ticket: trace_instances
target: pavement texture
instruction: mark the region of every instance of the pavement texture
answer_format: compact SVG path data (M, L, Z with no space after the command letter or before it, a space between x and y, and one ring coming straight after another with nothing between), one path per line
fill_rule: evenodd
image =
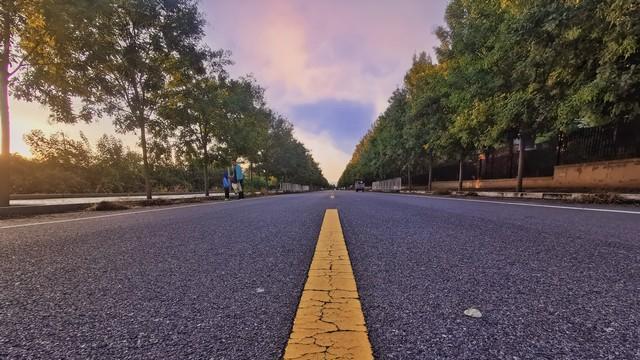
M305 297L303 290L312 277L329 274L311 263L323 246L318 240L326 209L337 208L374 356L379 359L640 359L640 215L637 208L597 206L626 212L602 212L490 202L403 195L343 192L321 192L164 208L160 211L108 213L109 217L84 213L42 218L0 221L0 359L42 358L47 359L277 359L283 357L299 306L307 300L325 304L326 298ZM337 243L323 254L345 259L345 250ZM307 290L323 285L318 278ZM354 286L350 279L340 286Z
M640 359L640 215L507 205L493 203L366 193L358 196L338 194L341 218L375 355L380 359ZM476 307L482 314L481 318L466 317L463 311Z
M0 229L0 357L4 359L99 359L276 359L282 356L320 228L328 197L284 196L205 204L146 213L8 229Z

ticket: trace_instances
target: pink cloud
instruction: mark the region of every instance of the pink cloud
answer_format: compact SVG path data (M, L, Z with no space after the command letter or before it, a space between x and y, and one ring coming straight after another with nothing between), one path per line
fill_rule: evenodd
M313 101L328 97L374 103L378 111L383 110L387 99L394 87L400 84L414 52L431 49L437 42L432 30L442 21L446 0L432 1L291 1L283 0L261 1L240 1L224 0L207 3L204 8L210 23L210 40L213 46L229 48L234 52L237 73L252 72L269 89L268 96L274 105L287 107L296 103Z

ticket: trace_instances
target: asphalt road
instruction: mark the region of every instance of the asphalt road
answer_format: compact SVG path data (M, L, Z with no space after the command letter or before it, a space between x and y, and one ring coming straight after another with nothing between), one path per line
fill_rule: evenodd
M83 359L87 358L176 359L277 359L283 354L326 208L338 208L374 352L377 359L640 359L640 209L598 207L626 212L592 211L510 204L369 193L325 192L202 204L140 212L123 212L93 219L88 213L67 215L50 220L0 221L0 358ZM480 319L466 317L463 311L474 306L484 314Z

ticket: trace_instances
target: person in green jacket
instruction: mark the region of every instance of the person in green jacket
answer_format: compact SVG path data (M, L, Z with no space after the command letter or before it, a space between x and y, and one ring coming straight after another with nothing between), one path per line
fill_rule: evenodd
M243 199L244 197L244 177L242 169L240 165L241 164L238 164L236 160L232 160L232 180L233 182L238 184L238 199Z

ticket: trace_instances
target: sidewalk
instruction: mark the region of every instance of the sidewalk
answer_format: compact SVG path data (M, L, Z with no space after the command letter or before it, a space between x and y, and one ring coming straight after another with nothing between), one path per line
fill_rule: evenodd
M203 193L165 194L154 194L153 199L147 203L145 195L137 195L125 196L118 194L110 196L94 196L94 194L88 194L90 196L80 197L76 194L66 194L70 197L60 197L60 195L16 195L22 199L10 200L10 207L0 207L0 220L8 218L71 212L87 210L102 202L113 203L135 207L142 206L163 205L178 204L188 202L215 201L224 199L224 193L211 193L207 199ZM248 192L246 196L264 196L259 192ZM270 190L268 195L280 194L283 192ZM233 199L237 196L231 193L231 198Z
M10 207L0 207L0 219L7 218L70 212L86 210L101 202L120 203L126 206L142 204L146 201L146 196L142 195L126 196L98 196L76 197L56 197L56 194L50 197L40 198L43 196L24 196L28 199L20 199L10 200ZM197 201L206 199L204 194L189 193L189 194L164 194L153 195L153 201ZM224 193L211 193L208 199L212 200L224 198Z
M90 197L56 198L30 199L10 200L10 206L30 206L59 205L82 204L95 204L103 201L116 202L138 201L145 200L147 196L141 195L134 196L112 196ZM165 199L169 200L180 199L205 198L204 194L174 194L170 195L154 195L152 199ZM211 193L209 197L223 197L225 193Z

